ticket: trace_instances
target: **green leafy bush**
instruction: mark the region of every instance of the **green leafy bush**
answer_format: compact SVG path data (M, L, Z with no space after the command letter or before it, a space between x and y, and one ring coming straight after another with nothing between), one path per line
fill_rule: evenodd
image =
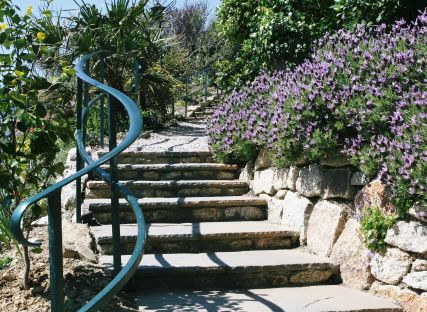
M63 20L61 24L50 27L46 32L46 37L55 37L55 34L63 34L64 40L59 48L53 50L50 56L44 60L44 68L51 72L50 68L55 68L64 62L71 64L84 54L104 50L104 77L106 84L124 92L132 97L140 106L142 110L152 112L158 116L159 121L165 121L177 96L175 92L176 85L180 83L173 77L170 67L162 61L169 39L164 37L162 24L168 7L159 7L155 10L147 0L142 1L128 0L114 0L107 4L105 11L82 1L77 1L79 8L77 14ZM93 78L101 80L100 74L101 62L97 58L90 62L87 70ZM119 104L118 109L119 131L126 131L126 115L123 107ZM139 94L135 94L135 60L139 60L140 71ZM96 122L92 122L91 126L95 126ZM147 122L144 126L152 126Z
M422 0L374 0L323 0L319 1L305 0L261 0L257 1L223 0L218 10L218 30L225 40L223 47L230 51L227 56L217 62L218 76L218 82L224 87L231 86L241 86L247 81L251 81L262 69L273 70L281 69L298 64L306 57L313 47L313 41L323 36L325 32L332 32L341 28L352 29L358 24L363 22L369 25L376 25L382 23L391 23L400 19L413 20L418 14L420 10L425 8L426 2Z
M387 232L396 222L396 216L392 215L386 215L382 212L380 208L376 207L368 207L364 213L361 220L361 230L364 237L366 246L370 249L374 251L385 251L387 245L384 240L385 240Z
M250 161L254 161L257 155L258 151L256 145L249 142L242 142L236 144L232 150L228 151L221 151L215 154L217 160L223 163L231 163L236 164L243 165Z
M416 18L420 10L423 10L427 5L424 0L378 0L374 1L368 0L335 0L332 7L335 11L337 15L339 25L346 28L351 28L359 23L364 22L369 25L382 23L386 23L390 24L402 18L408 21Z
M55 44L45 33L40 31L39 25L47 18L35 19L28 10L25 14L20 13L19 8L6 1L0 4L0 50L4 51L0 56L0 132L5 135L0 136L0 202L10 202L9 208L15 207L20 201L49 184L53 176L63 172L63 165L54 161L58 150L57 141L68 141L73 137L62 108L64 104L63 99L54 96L60 85L70 79L65 66L61 78L48 80L37 74L37 66L41 59L49 55L51 46Z
M13 239L9 227L9 222L12 211L20 202L45 188L52 183L55 177L63 172L63 163L55 161L59 151L58 142L69 142L72 138L72 132L68 122L67 115L63 108L67 106L64 97L59 93L64 83L68 83L73 73L69 66L65 65L57 69L59 73L58 77L47 79L41 76L39 71L42 60L49 57L54 49L61 45L62 37L52 36L41 30L45 27L53 24L52 16L47 7L40 18L33 17L31 7L24 12L7 0L0 3L0 134L0 215L0 248L7 247ZM24 219L23 225L26 232L30 229L31 217L39 217L44 209L36 204ZM26 267L29 268L28 247L23 247ZM28 270L24 275L24 288L28 288Z
M230 57L217 63L220 84L224 87L241 84L257 75L261 68L278 69L300 62L306 57L313 41L324 33L329 28L324 18L330 10L328 1L317 2L309 1L285 1L269 0L253 1L223 0L218 11L218 30L232 50Z

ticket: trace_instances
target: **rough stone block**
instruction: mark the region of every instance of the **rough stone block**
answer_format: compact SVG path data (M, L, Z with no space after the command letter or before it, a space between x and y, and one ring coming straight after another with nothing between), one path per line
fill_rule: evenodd
M63 188L61 192L61 200L62 210L66 212L73 212L76 208L76 183L75 181L63 187ZM75 169L67 171L64 174L64 176L57 180L61 180L75 173ZM84 175L81 179L82 183L82 189L83 191L88 180L88 175Z
M395 207L391 204L391 195L387 187L379 180L374 180L364 187L356 194L355 199L355 206L357 210L358 214L360 214L368 207L379 207L383 211L389 213L395 211Z
M313 210L313 203L308 199L292 191L288 191L282 203L283 211L281 219L281 223L288 226L293 229L300 231L300 241L303 245L306 241L306 235L308 223L311 214Z
M307 244L310 250L318 255L329 256L335 243L342 232L344 228L349 208L347 205L327 200L320 200L314 207L313 211L309 220L307 232Z
M270 203L272 199L272 196L271 196L267 194L260 194L259 197L267 202L267 204L271 204Z
M403 282L407 285L415 289L424 290L422 291L427 291L427 271L423 271L421 272L414 272L410 273L403 278Z
M254 179L254 163L252 162L248 162L242 170L239 176L239 180L244 181L248 183L250 183L250 181Z
M283 168L285 169L276 169L274 170L273 179L273 186L275 190L279 190L286 189L287 187L287 180L289 172L289 169L287 168Z
M259 153L257 158L255 162L255 167L254 167L256 171L271 167L272 165L272 160L267 149L262 149Z
M396 248L390 248L384 253L377 253L373 258L370 263L371 267L371 271L377 280L390 284L397 285L402 279L409 271L412 261L411 257L406 253Z
M422 205L417 203L409 210L409 214L413 217L422 222L427 223L427 205Z
M279 224L281 223L282 214L283 210L283 201L278 199L274 198L267 194L260 194L259 197L263 199L267 202L268 207L267 216L268 221L272 223Z
M270 202L268 204L268 221L279 224L281 223L283 212L283 200L278 199L274 198L271 198Z
M329 279L333 274L334 273L328 270L313 270L311 271L304 271L293 274L291 276L289 281L293 284L315 284L323 282Z
M287 188L293 191L297 190L296 189L296 184L299 174L300 170L298 167L292 166L289 169L287 180Z
M360 223L355 219L349 219L345 225L344 229L334 246L330 257L332 260L340 265L340 272L344 284L361 290L368 289L374 280L369 268L370 256L369 258L370 251L365 245L360 230Z
M62 230L63 238L64 258L80 258L87 261L96 262L96 254L92 251L92 247L94 244L90 230L87 225L79 224L75 224L68 222L63 222Z
M280 199L284 199L288 191L289 190L279 190L275 195L276 198Z
M416 259L413 263L412 267L412 271L427 271L427 260L421 259Z
M354 197L354 193L353 189L350 184L351 172L350 168L338 168L334 169L325 169L322 182L323 189L322 193L322 198L326 199L331 198L343 198L348 199Z
M322 185L323 171L321 167L317 164L313 164L303 168L300 170L298 178L296 182L296 190L301 194L307 197L316 197L321 196L322 192Z
M330 155L320 161L320 165L324 166L335 167L342 167L350 165L349 159L344 155L340 154L336 154L334 155Z
M396 247L406 251L427 255L427 226L419 222L414 221L408 222L400 221L395 224L395 226L389 230L388 230L385 241L389 244Z
M270 195L274 194L275 191L273 186L274 170L275 169L270 168L260 171L255 171L253 183L252 181L252 189L255 195L262 194L260 193L265 193Z
M351 180L351 185L354 186L363 186L367 185L370 181L370 180L369 176L361 172L356 172L352 175Z
M427 297L420 295L413 291L408 289L397 286L389 285L384 285L377 281L371 286L370 292L375 295L386 298L390 298L394 300L399 302L404 308L404 312L424 312L427 305Z

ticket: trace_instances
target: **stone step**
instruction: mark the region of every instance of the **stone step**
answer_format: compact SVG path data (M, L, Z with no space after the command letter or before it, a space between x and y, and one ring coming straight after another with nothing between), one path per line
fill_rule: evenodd
M393 301L380 298L364 292L337 285L320 285L317 286L252 289L228 290L221 289L213 290L180 290L171 292L145 291L135 295L137 305L140 311L154 312L179 311L197 311L201 312L216 311L275 312L318 312L322 311L337 312L400 312L404 310Z
M216 180L232 180L237 178L239 169L237 165L232 165L209 163L182 163L180 164L122 164L118 165L118 171L119 179L128 180L197 180L201 179ZM105 170L109 171L109 166L103 166Z
M211 288L272 287L313 285L321 283L333 283L338 277L339 267L327 258L305 253L295 250L262 250L225 252L165 254L149 254L144 256L135 275L135 281L139 287L148 289L159 288L182 289L187 287L195 289L204 288ZM100 262L111 269L112 265L112 256L108 255L100 256ZM126 255L122 257L122 264L126 264L130 257Z
M141 197L160 197L203 196L238 196L247 193L249 189L247 184L245 182L236 180L173 180L169 181L122 181L122 184L128 188L134 196ZM86 198L110 198L110 188L104 181L90 181L87 183Z
M214 221L248 221L265 220L267 217L267 205L266 201L258 197L246 196L220 196L218 197L188 197L166 198L144 198L138 200L147 222L191 222ZM88 199L84 201L84 210L92 212L97 221L103 224L111 223L111 203L110 199ZM124 199L119 199L121 223L131 223L135 222L135 217L130 207Z
M235 222L218 222L184 223L157 223L148 225L148 237L144 253L146 254L157 253L196 253L207 252L276 249L282 249L294 247L298 246L299 236L299 232L282 225L273 224L263 221L239 221ZM98 244L101 248L103 254L112 254L112 229L110 225L105 226L93 227L91 228ZM120 246L123 254L129 254L133 251L137 235L137 228L135 224L121 225L121 239Z
M212 153L207 151L193 152L172 151L160 152L155 152L139 151L131 150L122 152L117 158L118 164L166 164L189 163L215 163ZM107 152L105 151L101 151L97 153L99 158Z
M211 116L212 114L212 112L206 111L202 111L198 112L195 112L196 117L202 117Z
M204 116L199 117L195 116L189 116L191 117L187 117L186 120L186 121L191 122L206 122L206 117Z

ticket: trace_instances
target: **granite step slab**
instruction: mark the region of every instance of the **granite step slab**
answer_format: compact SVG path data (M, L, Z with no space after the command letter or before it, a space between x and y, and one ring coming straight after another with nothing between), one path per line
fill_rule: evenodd
M249 190L248 186L245 182L237 180L179 180L157 181L137 181L128 180L120 182L129 189L134 196L139 197L171 197L184 196L188 197L193 196L237 196L246 194ZM87 183L86 198L110 198L110 188L104 181L90 181Z
M148 236L146 245L144 251L145 254L160 253L195 253L219 251L231 251L277 249L284 249L298 246L299 236L299 231L293 230L286 226L269 223L265 221L240 221L235 222L207 222L185 223L162 223L148 224ZM108 255L113 253L112 244L112 229L110 225L104 225L105 226L92 227L92 231L98 244L104 254ZM121 239L120 244L122 253L132 253L137 237L137 226L134 224L121 225Z
M215 163L212 153L208 151L171 151L153 152L149 152L141 150L128 150L123 152L117 156L117 160L119 164L167 164L190 163ZM98 151L98 157L105 155L108 151Z
M237 178L239 169L237 165L233 165L209 163L182 163L178 164L118 164L118 173L119 179L128 180L200 180L204 179L209 180L232 180ZM101 167L109 172L109 165Z
M144 198L137 200L143 211L146 221L150 223L155 222L180 222L245 221L250 221L265 220L267 217L267 205L266 201L258 197L250 196L217 196L213 197L186 197L164 198ZM99 199L86 199L84 202L84 209L91 212L98 222L105 224L111 223L111 200L107 198ZM135 217L129 205L124 199L120 199L119 202L121 223L131 223L135 222Z
M145 291L135 294L137 304L140 310L149 312L154 311L158 312L175 311L197 311L202 312L217 311L221 312L230 311L261 312L318 312L322 311L337 312L399 312L404 311L398 304L390 300L382 299L361 291L337 285L322 285L318 286L255 289L225 290L181 290L168 292L150 291Z
M284 250L260 250L244 251L197 253L151 254L145 254L135 274L135 282L140 288L151 289L155 288L166 289L181 289L187 287L195 289L211 288L272 287L313 285L335 283L339 277L339 267L327 258L313 255L293 249ZM102 255L99 261L110 270L112 266L112 255ZM126 263L131 256L125 254L122 258L122 263Z

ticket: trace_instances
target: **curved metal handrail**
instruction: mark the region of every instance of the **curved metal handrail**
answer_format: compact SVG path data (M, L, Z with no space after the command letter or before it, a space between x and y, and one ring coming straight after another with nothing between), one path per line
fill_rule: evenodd
M80 155L88 165L74 174L51 186L32 197L20 203L14 211L11 220L11 229L14 236L19 243L25 246L34 247L40 246L40 243L34 243L27 240L22 232L21 223L26 210L41 200L50 196L55 193L60 191L63 187L77 180L90 172L95 171L106 182L111 185L116 190L122 194L131 207L135 215L138 231L137 239L134 250L128 262L105 288L84 306L78 311L96 311L114 297L130 279L137 269L142 257L146 238L146 227L143 213L139 205L136 197L132 195L126 187L117 182L112 182L110 174L100 168L101 165L113 159L132 144L138 137L142 130L143 124L142 116L136 103L123 93L111 87L105 85L90 77L85 71L86 64L92 57L104 52L100 51L85 55L77 62L76 69L78 78L86 83L98 88L106 94L115 98L121 103L128 113L130 121L129 131L127 136L119 145L97 160L93 160L86 151L84 143L84 132L78 129L75 136ZM85 122L87 109L83 114ZM55 220L49 220L49 227L51 222L55 222ZM94 101L90 101L90 105L93 105Z

